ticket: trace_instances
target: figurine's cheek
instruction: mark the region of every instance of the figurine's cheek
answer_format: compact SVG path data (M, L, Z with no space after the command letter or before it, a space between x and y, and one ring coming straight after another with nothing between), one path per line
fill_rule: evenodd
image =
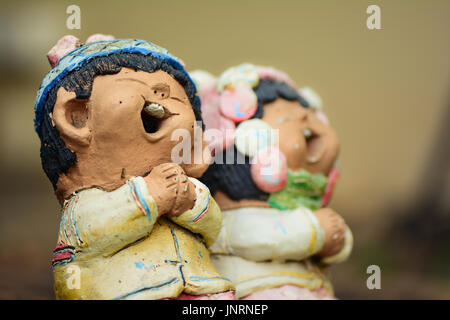
M91 105L92 113L88 121L90 125L89 126L95 130L98 134L102 133L109 136L121 135L124 131L129 133L137 131L140 125L139 121L139 117L137 113L127 109L116 106L110 105L107 107L96 105Z
M278 128L279 136L279 147L281 151L289 157L294 155L306 148L306 141L304 135L302 134L301 127L297 126L288 127L282 127Z
M100 125L109 123L112 125L120 126L135 125L139 120L140 113L144 103L142 97L134 91L130 92L126 91L121 93L119 88L114 86L107 90L100 90L103 88L97 87L97 90L91 96L89 106L92 112L92 116L96 118Z
M331 161L334 161L337 157L339 153L340 149L339 140L337 134L334 130L330 130L332 131L326 136L328 136L327 143L327 152L329 155L331 159Z

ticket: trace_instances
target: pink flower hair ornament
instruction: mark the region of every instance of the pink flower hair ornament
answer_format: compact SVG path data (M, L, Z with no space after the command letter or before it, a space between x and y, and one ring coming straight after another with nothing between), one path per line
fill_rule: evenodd
M53 46L47 54L48 61L53 69L62 58L70 52L84 44L76 37L72 35L66 35L59 40L54 47ZM96 34L92 34L94 35L89 36L85 43L90 43L100 41L111 40L115 40L114 36L110 35Z

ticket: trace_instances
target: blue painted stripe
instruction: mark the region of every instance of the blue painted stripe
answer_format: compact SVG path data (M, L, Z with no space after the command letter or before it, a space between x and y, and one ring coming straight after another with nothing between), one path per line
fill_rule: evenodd
M237 117L242 118L247 114L244 113L239 111L241 110L239 109L241 104L240 101L237 101L235 104L234 109L234 113Z
M74 198L74 200L71 205L70 214L71 219L75 230L76 235L80 245L82 245L84 242L81 238L77 225L76 219L73 216L73 215L75 208L75 204L78 200L79 196L78 193Z
M79 241L81 245L85 242L81 239L77 225L76 220L73 220L73 223L75 230L77 238Z
M75 250L70 248L65 249L59 250L54 252L53 255L54 257L57 254L64 252L69 252L73 254L75 254Z
M66 220L67 211L66 213L65 211L61 219L62 226L63 230L62 229L63 237L66 241L67 242L68 242L68 238L69 239L67 234L65 222ZM69 205L70 207L70 204Z
M278 219L276 219L276 223L280 229L281 229L282 233L286 235L287 233L286 229L285 228L282 224L280 220Z
M60 222L59 227L59 233L62 239L64 239L63 229L64 213L64 209L63 211Z
M59 266L65 265L70 262L74 259L74 258L73 254L71 257L67 259L68 260L54 262L52 265L52 268Z
M182 270L183 265L181 263L178 267L178 270L183 282L183 287L186 283Z
M151 212L145 199L138 184L133 181L134 182L132 182L135 188L137 196L138 196L139 200L143 206L149 220L151 220Z
M199 218L204 212L207 208L209 204L210 200L210 194L208 194L208 197L206 202L203 208L198 215L197 215L190 220L188 221L191 222L192 222Z
M205 277L195 276L191 276L190 279L192 281L209 281L222 280L231 282L232 281L226 278L217 276L213 277Z
M172 284L176 284L179 280L175 277L174 277L170 279L157 285L144 287L134 290L118 296L112 299L112 300L116 300L130 297L136 295L145 291L149 291L161 289Z
M173 237L176 249L178 260L179 261L183 260L181 258L181 257L180 253L178 240L174 231L173 227L171 226L169 226L171 231L171 233Z
M151 216L151 212L145 199L143 196L141 191L138 185L136 184L131 180L129 180L128 183L132 193L134 193L137 197L140 204L142 205L147 217L150 222L152 218Z

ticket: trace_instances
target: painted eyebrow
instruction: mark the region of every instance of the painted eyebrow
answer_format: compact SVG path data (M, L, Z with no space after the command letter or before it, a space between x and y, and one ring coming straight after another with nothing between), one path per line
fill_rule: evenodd
M140 83L148 87L153 90L158 90L168 88L170 91L170 85L169 85L162 83L158 83L150 87L147 83L138 79L130 78L121 78L116 80L117 81L132 81Z
M117 81L132 81L140 83L148 87L152 90L154 90L159 87L166 86L170 89L170 85L168 85L161 83L155 84L155 85L151 87L146 83L138 79L130 78L122 78L114 80ZM169 98L171 98L179 101L184 103L185 102L181 99L175 96L170 95Z
M164 83L158 83L156 84L151 87L153 90L166 89L166 88L169 89L170 92L170 87L171 89L170 85L168 85Z
M148 84L138 79L130 78L119 78L121 79L116 79L116 81L132 81L140 83L148 87Z

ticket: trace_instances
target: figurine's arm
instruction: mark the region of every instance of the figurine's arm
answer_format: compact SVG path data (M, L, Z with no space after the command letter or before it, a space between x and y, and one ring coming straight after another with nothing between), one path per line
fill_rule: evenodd
M233 254L249 260L257 261L272 260L301 260L311 256L317 253L322 249L325 239L325 233L315 215L309 210L305 208L301 208L294 210L281 212L277 210L257 208L242 208L228 211L224 214L223 227L217 240L210 249L213 253L226 254Z
M188 178L191 183L195 186L196 198L193 208L175 217L171 217L172 221L185 228L193 232L201 235L207 247L209 247L216 239L220 231L222 223L222 214L218 206L210 193L209 189L199 181L193 178Z
M351 231L349 227L347 226L345 233L344 240L344 244L341 250L337 253L333 255L324 257L320 261L325 264L330 264L339 263L344 261L350 256L353 246L353 236Z
M149 192L144 178L138 177L131 179L121 187L111 192L106 191L96 188L86 189L73 196L65 206L64 214L61 223L61 236L71 245L80 250L87 256L96 255L107 256L144 237L150 233L158 217L157 205Z
M341 262L347 259L352 250L353 244L353 237L350 228L345 223L345 222L336 212L329 208L323 208L315 211L314 213L325 232L325 242L323 248L317 255L323 263L328 264Z

